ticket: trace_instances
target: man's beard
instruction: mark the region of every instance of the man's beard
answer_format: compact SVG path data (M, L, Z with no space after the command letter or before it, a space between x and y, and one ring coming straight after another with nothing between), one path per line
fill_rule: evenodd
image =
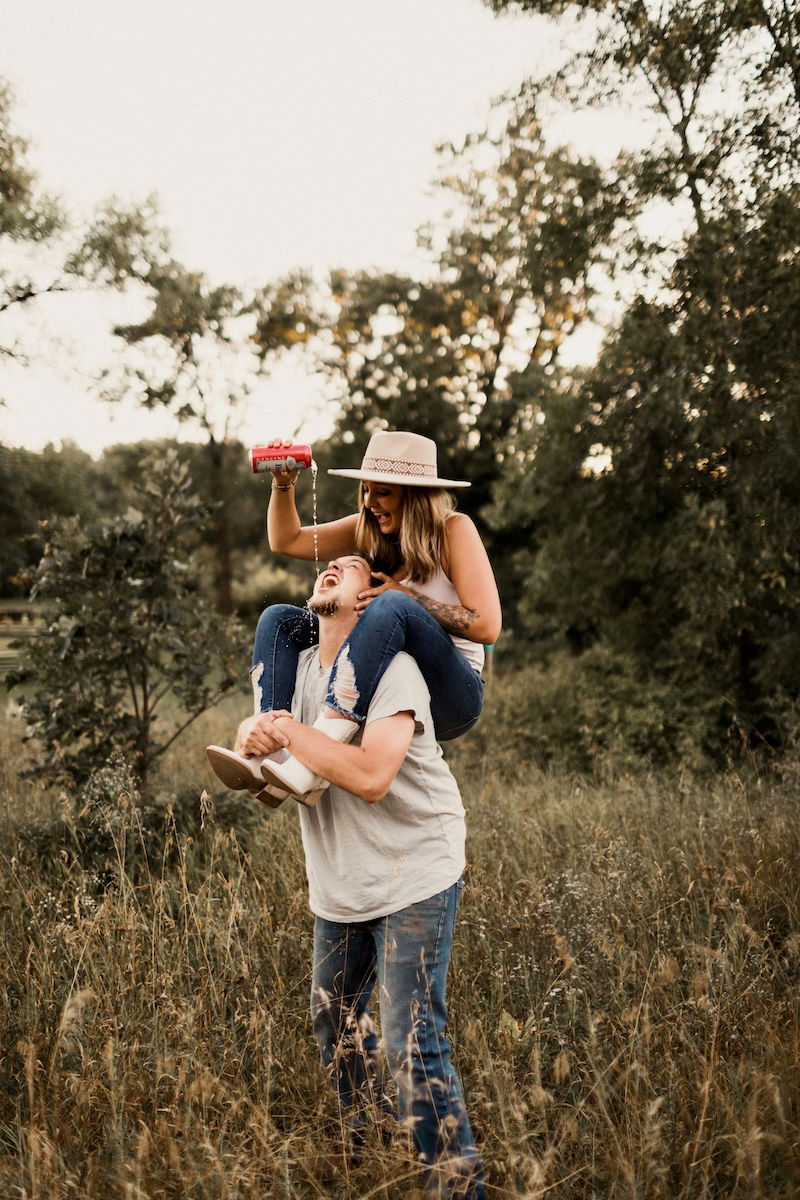
M338 599L332 599L316 598L312 596L307 601L305 607L311 613L320 617L326 617L335 615L340 610L340 604Z

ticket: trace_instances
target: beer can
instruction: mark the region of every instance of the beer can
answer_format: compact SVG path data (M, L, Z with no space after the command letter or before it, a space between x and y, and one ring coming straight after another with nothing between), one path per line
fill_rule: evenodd
M312 461L312 451L310 446L301 444L288 446L257 446L252 448L249 453L253 473L258 473L267 471L276 472L310 468Z

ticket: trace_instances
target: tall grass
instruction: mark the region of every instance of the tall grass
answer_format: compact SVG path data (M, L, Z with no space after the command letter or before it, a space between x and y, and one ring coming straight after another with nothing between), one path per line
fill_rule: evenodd
M526 774L471 757L468 742L453 759L468 809L470 863L449 988L453 1042L493 1195L611 1200L794 1197L800 1194L799 1114L800 850L795 786L728 775L700 783L641 776L598 785L553 774ZM120 769L88 797L53 796L15 778L18 730L4 729L2 842L2 1047L0 1063L0 1196L76 1200L238 1200L279 1197L392 1198L414 1194L414 1165L404 1145L372 1145L355 1166L344 1156L337 1111L320 1072L307 1014L311 930L296 817L287 805L274 814L247 798L221 795L198 803L203 788L215 791L201 751L205 739L226 737L219 713L165 764L161 798L142 806Z

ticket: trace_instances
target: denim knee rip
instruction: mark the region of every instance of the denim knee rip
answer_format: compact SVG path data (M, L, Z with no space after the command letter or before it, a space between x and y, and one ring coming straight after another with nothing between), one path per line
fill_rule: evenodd
M263 690L261 686L261 679L263 675L264 667L263 662L259 662L251 669L250 676L253 691L254 707L255 714L261 713L261 706L263 698Z
M345 715L352 714L358 702L359 692L356 683L355 671L349 655L349 648L345 645L340 652L336 662L335 675L331 685L333 695L336 701L337 709Z

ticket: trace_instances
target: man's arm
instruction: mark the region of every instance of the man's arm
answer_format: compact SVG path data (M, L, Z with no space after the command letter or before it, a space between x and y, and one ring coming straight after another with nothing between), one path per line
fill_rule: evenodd
M365 727L360 746L341 745L319 730L302 724L288 716L278 716L268 713L251 720L250 728L242 742L242 753L267 754L282 742L298 760L332 784L360 797L367 803L376 803L385 796L408 751L414 731L415 723L412 712L404 711L371 722ZM267 748L266 735L272 744Z

